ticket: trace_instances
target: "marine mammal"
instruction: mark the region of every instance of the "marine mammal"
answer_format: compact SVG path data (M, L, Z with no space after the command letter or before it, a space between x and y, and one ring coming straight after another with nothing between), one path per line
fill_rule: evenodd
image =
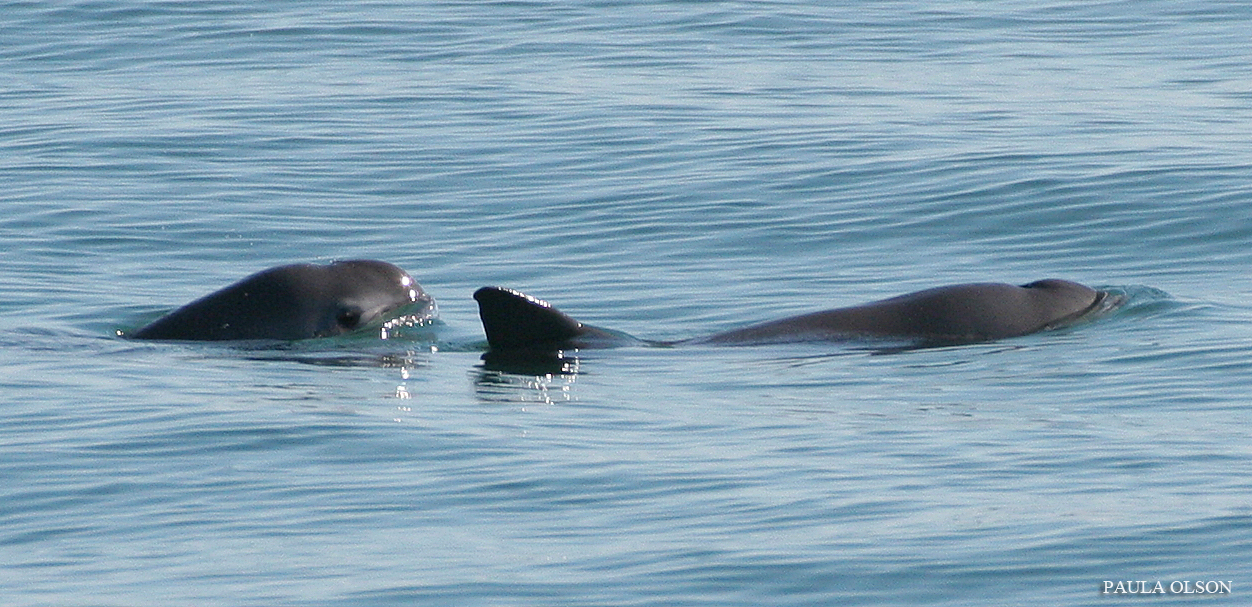
M708 344L742 345L810 341L844 341L860 339L905 339L925 344L950 344L971 343L1020 336L1065 325L1098 308L1107 294L1080 284L1058 279L1046 279L1019 286L999 283L964 284L938 287L860 305L795 316L679 342L649 342L618 332L583 324L541 300L510 289L486 286L475 293L489 345L494 350L550 350L566 348L598 348L634 344L672 345L701 343Z
M130 336L137 339L222 341L227 340L294 340L343 334L359 329L406 307L414 306L413 314L434 317L434 302L408 273L393 264L372 260L346 260L325 265L305 264L284 265L261 271L185 305L139 329Z

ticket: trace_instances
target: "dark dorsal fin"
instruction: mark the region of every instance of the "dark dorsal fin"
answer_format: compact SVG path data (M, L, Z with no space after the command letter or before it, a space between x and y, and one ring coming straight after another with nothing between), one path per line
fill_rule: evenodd
M522 349L552 347L558 346L584 334L584 325L554 308L546 302L507 288L495 287L484 287L475 292L473 296L478 303L481 318L490 347L494 349Z

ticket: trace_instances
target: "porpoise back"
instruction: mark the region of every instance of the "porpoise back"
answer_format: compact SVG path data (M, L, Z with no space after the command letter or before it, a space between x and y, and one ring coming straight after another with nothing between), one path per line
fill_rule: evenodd
M856 306L802 315L754 325L713 335L696 341L717 344L754 344L787 341L841 340L863 338L902 338L941 343L968 343L1022 336L1065 324L1093 309L1101 299L1101 293L1078 283L1057 279L1046 279L1019 286L1000 283L983 283L943 286Z
M493 350L615 347L632 344L676 345L690 343L741 345L809 341L843 341L870 338L906 339L923 343L969 343L1020 336L1065 325L1098 307L1105 294L1080 284L1058 279L1046 279L1020 286L998 283L978 283L939 287L856 306L795 316L680 342L647 342L616 331L585 325L544 302L514 290L488 286L475 293L489 345Z

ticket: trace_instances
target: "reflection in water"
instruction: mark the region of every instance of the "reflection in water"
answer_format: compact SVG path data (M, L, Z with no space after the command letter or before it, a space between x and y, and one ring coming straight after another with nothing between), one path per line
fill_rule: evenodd
M566 356L564 352L489 352L483 355L483 365L476 369L475 392L480 401L498 403L539 403L552 404L577 400L571 392L580 367L578 357Z
M522 375L577 374L579 363L577 356L570 356L561 350L508 350L506 351L488 351L482 355L484 369Z
M254 350L249 352L247 358L254 360L293 362L315 366L401 368L406 374L409 369L429 366L429 351L382 352L304 351L272 348L263 350Z
M385 340L433 341L437 331L443 324L437 317L437 308L432 300L420 314L406 314L386 321L379 328L378 338Z

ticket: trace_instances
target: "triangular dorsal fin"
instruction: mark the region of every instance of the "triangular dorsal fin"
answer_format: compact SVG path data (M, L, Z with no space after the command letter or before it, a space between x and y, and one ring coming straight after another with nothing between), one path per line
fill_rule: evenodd
M475 292L473 296L478 303L480 315L490 347L494 349L520 349L558 346L583 334L583 325L545 302L514 290L500 287L484 287Z

